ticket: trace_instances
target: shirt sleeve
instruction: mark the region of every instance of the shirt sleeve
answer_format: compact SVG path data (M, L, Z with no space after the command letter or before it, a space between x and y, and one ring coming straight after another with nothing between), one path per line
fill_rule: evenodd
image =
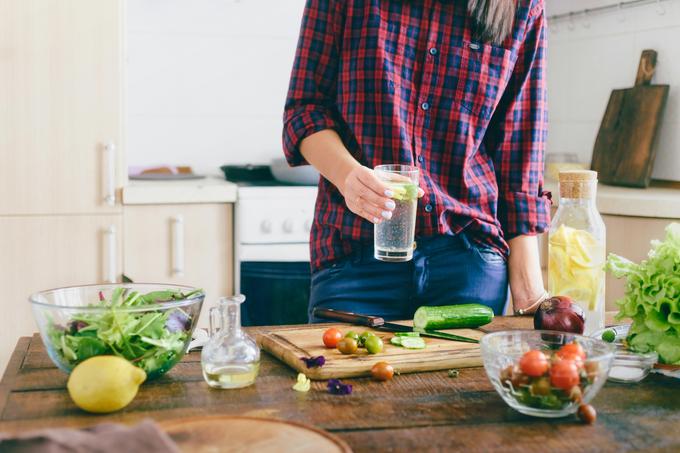
M298 149L300 142L309 135L327 129L339 129L340 123L335 105L335 98L339 57L339 39L344 13L340 0L307 0L304 13L284 111L283 144L284 152L289 164L293 166L308 164Z
M547 113L545 75L546 51L546 33L543 1L539 0L530 13L526 27L525 38L518 51L518 57L509 82L493 119L497 124L497 133L494 138L495 146L494 162L499 192L498 215L506 240L521 235L532 235L544 232L549 227L550 217L550 205L549 194L543 192L543 176L544 154L547 132Z

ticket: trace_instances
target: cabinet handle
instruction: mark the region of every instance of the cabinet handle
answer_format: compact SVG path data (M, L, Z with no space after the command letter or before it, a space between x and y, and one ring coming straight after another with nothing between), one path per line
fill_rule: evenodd
M114 142L110 142L105 145L104 150L103 162L104 168L104 202L110 206L115 206L116 201L115 190L116 152L116 148Z
M176 277L182 277L184 274L184 220L182 215L177 215L172 217L171 221L172 227L172 264L171 262L172 275Z
M104 262L104 281L107 283L116 283L117 251L116 244L116 229L115 225L110 225L104 232L105 253Z

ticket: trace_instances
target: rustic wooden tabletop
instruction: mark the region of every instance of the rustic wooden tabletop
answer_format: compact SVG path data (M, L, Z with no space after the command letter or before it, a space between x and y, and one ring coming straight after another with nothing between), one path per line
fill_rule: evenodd
M67 376L56 368L47 355L39 336L20 338L0 386L0 432L16 432L47 427L81 427L108 421L134 423L149 418L159 421L199 415L235 414L294 420L328 430L343 439L356 451L501 451L505 452L556 451L680 451L680 381L659 375L651 375L641 383L629 385L608 382L592 403L598 411L598 420L592 427L581 424L573 417L551 420L524 416L509 408L494 391L482 368L462 369L458 378L450 378L446 371L402 375L385 384L367 379L346 380L354 385L354 392L347 396L334 396L325 392L325 382L312 382L312 392L300 393L290 390L297 374L285 365L263 352L260 375L255 385L245 389L224 391L210 389L204 382L201 374L199 353L190 353L166 376L143 385L136 399L124 411L104 416L89 415L76 408L70 400L65 388ZM487 329L528 328L530 320L526 318L497 318Z

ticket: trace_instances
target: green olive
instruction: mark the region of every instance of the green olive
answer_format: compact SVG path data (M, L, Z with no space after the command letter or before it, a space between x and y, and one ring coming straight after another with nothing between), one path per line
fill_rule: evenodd
M369 336L365 342L365 346L369 354L376 354L383 351L383 340L376 336Z

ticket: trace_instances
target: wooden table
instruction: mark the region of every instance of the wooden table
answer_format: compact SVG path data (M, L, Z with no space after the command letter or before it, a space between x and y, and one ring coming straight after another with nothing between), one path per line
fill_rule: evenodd
M680 381L653 374L641 383L630 385L607 383L593 402L598 412L598 420L594 426L581 425L574 417L551 420L524 416L509 408L494 391L482 368L462 369L458 378L449 378L446 371L397 376L392 382L380 383L365 379L346 380L354 385L354 393L348 396L334 396L325 392L325 382L314 382L309 394L292 391L296 373L267 354L263 354L260 375L254 386L239 390L212 390L204 382L201 374L199 353L191 353L167 375L142 387L136 399L124 411L104 416L87 415L73 405L65 389L66 375L53 366L38 336L20 338L0 386L0 431L13 432L46 427L85 426L108 421L134 423L146 418L165 420L196 415L235 414L289 419L323 428L341 437L356 451L415 451L440 450L524 452L537 451L680 451ZM529 328L528 318L497 318L488 329Z

